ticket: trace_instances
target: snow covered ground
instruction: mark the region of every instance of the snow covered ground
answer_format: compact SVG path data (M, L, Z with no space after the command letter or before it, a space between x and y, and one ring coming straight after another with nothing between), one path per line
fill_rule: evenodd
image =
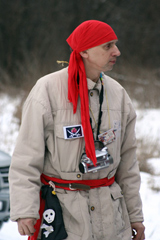
M145 173L141 172L141 178L142 180L140 192L142 198L145 221L144 223L146 228L146 240L160 240L160 158L153 158L148 160L149 164L151 165L154 170L154 174L152 175ZM12 154L14 147L16 138L18 134L18 119L14 115L17 107L21 100L19 97L13 98L3 94L1 94L0 97L0 149L9 153ZM160 146L160 110L155 109L137 110L137 120L136 131L138 139L142 139L149 145L151 140L157 143L157 146ZM17 227L16 223L9 221L6 223L4 223L2 228L0 231L0 240L26 240L28 237L23 237L18 234Z

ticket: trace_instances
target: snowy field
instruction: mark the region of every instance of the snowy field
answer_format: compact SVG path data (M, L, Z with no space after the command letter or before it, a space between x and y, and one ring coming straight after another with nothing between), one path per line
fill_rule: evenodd
M148 160L149 164L153 167L154 171L153 175L141 172L141 178L142 180L140 192L142 198L145 221L144 223L146 228L145 235L146 233L146 240L160 240L160 158L154 158ZM16 108L20 102L20 98L12 98L2 94L0 96L0 149L9 153L12 154L14 147L16 138L18 134L18 119L14 116ZM141 110L137 110L137 120L136 131L138 139L143 139L149 146L150 140L151 140L157 143L157 146L160 146L160 110L153 109ZM16 223L9 221L3 224L2 228L0 231L0 240L26 240L28 237L23 237L18 234L17 227Z

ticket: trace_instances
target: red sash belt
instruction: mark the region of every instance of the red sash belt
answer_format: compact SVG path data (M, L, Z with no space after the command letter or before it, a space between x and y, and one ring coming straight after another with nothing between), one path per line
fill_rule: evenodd
M60 188L71 191L83 190L87 190L95 188L103 187L112 185L114 183L115 179L114 175L112 178L108 179L108 178L88 180L65 180L57 178L50 177L46 175L42 174L41 177L41 182L46 185L50 184L47 182L51 181L55 184L56 188ZM44 200L41 197L41 193L40 195L40 209L39 211L40 219L37 220L37 222L34 227L35 227L36 231L33 236L28 238L28 240L37 240L38 235L40 228L41 222L45 204Z
M55 184L56 188L61 188L67 190L73 191L78 190L87 190L100 187L108 186L112 185L115 180L115 178L114 176L111 178L110 179L106 178L100 179L82 180L65 180L57 178L50 177L43 174L41 176L41 182L46 185L50 181L51 181Z

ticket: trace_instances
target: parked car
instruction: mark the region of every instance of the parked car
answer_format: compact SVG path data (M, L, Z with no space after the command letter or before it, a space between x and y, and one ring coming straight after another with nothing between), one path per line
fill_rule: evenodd
M9 169L11 161L11 156L8 154L0 150L0 227L4 221L8 221L8 220L10 216L10 210L9 193L9 183L8 179Z

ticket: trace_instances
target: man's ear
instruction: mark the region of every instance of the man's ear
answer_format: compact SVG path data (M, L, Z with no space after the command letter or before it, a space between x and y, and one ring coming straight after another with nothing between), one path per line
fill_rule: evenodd
M84 58L88 58L88 54L87 50L80 52L80 55Z

